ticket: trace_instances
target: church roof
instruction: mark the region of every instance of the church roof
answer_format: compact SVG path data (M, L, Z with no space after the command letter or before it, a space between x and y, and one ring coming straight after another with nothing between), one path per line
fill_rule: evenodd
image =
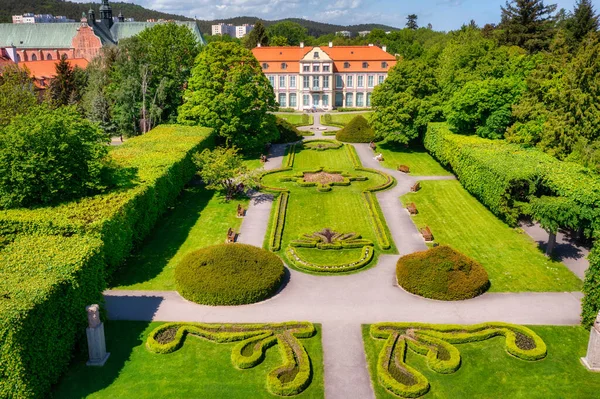
M15 47L24 49L31 48L71 48L73 38L77 33L77 29L82 25L79 23L47 23L25 24L15 24L5 23L0 25L0 47L8 47L14 45ZM101 23L97 22L91 24L95 34L99 37L103 45L116 43L120 40L136 35L145 29L162 22L115 22L110 31ZM195 21L176 21L177 24L186 26L193 32L197 39L202 45L206 44L198 27Z

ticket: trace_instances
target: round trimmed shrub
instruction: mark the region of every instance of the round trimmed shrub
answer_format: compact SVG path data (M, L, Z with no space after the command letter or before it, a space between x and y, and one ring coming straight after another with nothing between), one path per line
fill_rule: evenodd
M184 298L200 304L213 305L236 305L247 304L262 301L274 295L283 282L285 270L282 260L271 252L250 245L240 244L222 244L197 250L185 256L175 269L175 277L177 289Z
M397 280L399 285L409 292L421 296L432 299L449 301L469 299L482 294L489 289L490 285L488 274L481 264L447 246L439 246L429 250L408 255L399 259L397 263Z
M369 125L368 121L361 115L358 115L349 122L343 129L339 130L336 134L336 139L343 142L354 143L368 143L375 140L375 134L373 130Z

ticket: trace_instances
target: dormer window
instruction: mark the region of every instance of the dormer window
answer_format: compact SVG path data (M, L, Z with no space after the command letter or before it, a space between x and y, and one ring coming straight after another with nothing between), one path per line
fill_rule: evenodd
M384 61L385 62L381 62L381 68L386 69L388 67L388 63Z
M344 68L349 68L350 67L350 63L348 62L344 62Z
M268 63L263 63L262 65L262 69L264 70L268 69L269 66Z
M313 57L314 59L318 59L320 58L319 56L319 52L314 52Z
M368 63L367 62L363 62L362 64L362 68L366 68L364 69L368 68Z
M287 68L287 64L285 63L281 63L281 68L282 70L286 70Z

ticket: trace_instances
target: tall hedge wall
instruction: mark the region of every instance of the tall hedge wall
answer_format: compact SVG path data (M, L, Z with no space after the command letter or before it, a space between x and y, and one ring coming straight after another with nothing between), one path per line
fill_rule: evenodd
M0 211L0 236L14 237L20 234L53 235L91 234L103 240L108 276L129 253L135 244L141 241L148 233L158 218L174 201L183 187L193 176L196 170L191 158L193 153L213 143L211 130L206 128L163 125L142 136L131 139L121 146L111 148L110 157L119 170L116 188L107 193L62 204L55 207L46 207L35 209L20 209Z
M0 251L0 398L30 398L45 397L52 384L56 382L69 363L76 340L85 334L86 318L85 306L100 301L104 287L102 247L102 242L96 238L76 236L71 237L49 236L25 236L17 239Z

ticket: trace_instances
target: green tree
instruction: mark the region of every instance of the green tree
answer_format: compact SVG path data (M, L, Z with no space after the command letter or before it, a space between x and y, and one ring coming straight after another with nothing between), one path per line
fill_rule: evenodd
M104 47L100 56L94 58L86 69L88 80L88 85L82 96L81 107L85 116L91 121L97 123L100 127L109 137L116 134L116 124L114 123L111 110L112 106L110 97L108 93L108 88L110 81L109 76L109 72L112 66L116 52L116 47Z
M286 38L289 45L292 46L298 46L300 42L304 42L308 36L307 29L303 27L297 23L289 21L282 21L270 26L267 30L267 34L269 38L269 45L274 46L273 41L275 37L282 37Z
M81 100L82 94L86 85L87 77L84 71L79 68L73 68L66 55L63 54L55 67L56 73L55 77L51 80L49 88L49 93L52 104L56 107L68 105L73 105L78 104Z
M260 150L265 144L276 140L278 135L272 116L266 113L278 109L272 87L262 71L261 67L251 51L233 43L217 42L207 46L197 58L184 98L184 102L179 111L179 122L187 124L197 124L215 129L221 137L225 139L227 146L235 146L244 151Z
M0 70L0 127L8 124L13 117L28 112L37 102L37 98L35 92L34 85L29 72L26 68L21 68L16 65L9 65Z
M556 18L553 14L556 10L557 6L555 4L545 5L543 0L511 0L506 2L505 7L501 7L502 13L500 27L503 31L503 39L504 43L521 47L527 50L531 53L546 49L549 45L554 33L555 22Z
M283 36L271 36L270 39L270 46L288 46L290 45L287 38Z
M0 131L0 208L27 207L69 200L97 192L102 188L101 178L103 167L103 161L108 149L106 137L96 125L83 118L74 107L62 107L55 109L42 105L31 109L29 113L15 117L10 124Z
M433 69L430 65L419 60L398 63L395 67L390 70L388 78L374 89L372 100L375 112L372 118L372 125L378 138L384 138L389 141L406 144L415 139L424 133L428 122L435 118L436 110L436 94L438 89Z
M572 16L566 20L566 28L574 40L579 43L591 32L597 32L599 25L598 16L596 13L590 0L578 0L576 4Z
M269 46L269 39L268 34L262 22L259 21L255 23L254 27L250 33L246 37L244 41L246 49L252 49L258 46L259 43L262 46Z
M415 14L411 14L407 16L406 28L414 30L418 29L418 22L417 24L418 16Z
M248 189L257 187L260 174L259 170L250 171L244 163L236 148L228 148L218 147L213 150L206 149L202 152L194 155L194 161L199 170L199 175L206 184L208 189L210 189L224 192L227 200L231 200L235 195L243 193Z

